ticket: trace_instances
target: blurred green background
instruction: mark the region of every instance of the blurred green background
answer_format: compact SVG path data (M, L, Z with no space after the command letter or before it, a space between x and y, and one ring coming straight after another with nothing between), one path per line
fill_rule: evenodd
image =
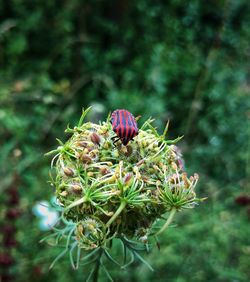
M64 130L69 122L72 127L80 117L82 107L94 106L90 120L106 119L108 112L118 108L126 108L136 116L142 115L139 125L150 116L155 117L155 124L160 131L170 119L169 139L185 134L185 138L179 144L184 156L188 173L199 172L200 179L196 194L201 197L208 197L207 201L194 209L178 214L175 220L175 226L160 237L161 250L154 248L145 258L155 268L154 273L138 262L125 271L118 269L109 263L108 267L115 281L250 281L250 198L249 187L250 93L250 5L248 0L173 1L129 0L92 1L68 0L55 1L45 0L0 0L0 157L1 188L0 204L1 245L0 249L1 281L85 281L89 268L84 266L77 271L71 269L68 257L62 258L49 273L48 267L61 249L37 243L47 233L39 229L39 219L32 213L32 207L41 200L51 201L53 190L47 182L51 158L45 158L43 154L57 146L56 137L67 140ZM107 281L106 277L101 273L100 281Z

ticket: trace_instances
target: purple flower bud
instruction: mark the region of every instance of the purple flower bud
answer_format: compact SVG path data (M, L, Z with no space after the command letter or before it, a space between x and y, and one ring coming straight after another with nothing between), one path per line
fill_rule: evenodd
M99 136L100 135L97 135L94 131L91 135L91 141L95 144L99 145L101 140Z
M127 184L129 183L133 175L132 173L127 173L124 178L124 183Z
M91 163L92 161L91 157L90 157L87 155L81 154L80 156L80 160L84 163Z

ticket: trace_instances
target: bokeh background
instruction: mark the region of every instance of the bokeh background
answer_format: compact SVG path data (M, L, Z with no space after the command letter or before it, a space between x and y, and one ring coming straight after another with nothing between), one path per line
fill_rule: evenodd
M62 258L50 272L48 268L53 259L60 252L60 248L38 243L47 233L42 230L40 219L33 214L33 206L43 200L51 201L53 190L47 182L51 159L43 154L57 146L56 137L67 140L64 130L69 123L72 127L80 117L82 107L92 106L93 111L89 118L94 121L105 118L110 111L119 108L126 108L136 116L142 115L139 125L151 115L160 131L170 119L169 139L185 134L184 139L179 144L185 158L186 167L189 173L199 172L200 178L197 195L209 198L197 208L178 214L174 223L176 225L160 237L161 250L154 248L145 258L155 268L153 273L138 261L125 271L119 270L109 263L108 267L115 281L250 281L250 200L249 185L250 93L250 5L248 0L181 1L121 0L102 1L98 0L62 0L58 1L44 0L0 0L0 196L1 208L0 212L1 238L0 255L1 281L85 281L90 266L83 267L77 271L72 270L68 257ZM106 277L101 273L100 281L107 281Z

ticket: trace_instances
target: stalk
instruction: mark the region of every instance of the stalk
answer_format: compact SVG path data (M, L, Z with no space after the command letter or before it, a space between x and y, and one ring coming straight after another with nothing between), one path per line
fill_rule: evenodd
M167 220L160 230L155 234L154 234L155 236L158 235L167 229L167 228L171 223L173 219L176 212L176 208L172 208L172 210L170 212L169 216Z
M125 208L126 204L126 202L124 201L122 201L119 207L107 223L106 226L109 227L112 223L119 215L123 210Z
M93 274L93 282L98 282L99 271L100 267L100 259L97 259L95 267Z
M85 202L86 201L86 197L84 197L80 198L80 199L75 201L65 208L64 212L65 212L76 206L77 206Z
M94 270L92 275L93 279L93 282L98 282L99 275L101 263L101 259L103 254L103 249L100 249L99 254L99 258L96 259Z

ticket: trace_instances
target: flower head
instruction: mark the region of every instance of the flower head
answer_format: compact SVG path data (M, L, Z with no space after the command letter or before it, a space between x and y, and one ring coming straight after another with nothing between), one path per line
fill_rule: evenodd
M97 124L90 122L83 123L83 119L89 110L88 108L83 114L78 125L72 129L67 128L66 132L73 134L64 145L59 139L59 146L56 150L52 151L55 155L52 161L52 166L54 173L52 182L54 186L57 199L62 210L63 220L69 222L72 227L72 237L80 248L88 250L98 248L107 247L107 243L113 238L132 237L146 244L150 236L156 234L154 223L166 213L171 212L171 216L177 211L193 208L199 201L196 196L195 189L198 179L198 174L188 177L185 171L181 154L175 144L180 138L173 140L166 140L167 127L161 136L152 125L152 120L147 120L138 131L138 135L125 147L120 140L114 144L112 140L115 136L109 118L104 122ZM164 231L160 229L157 233Z

